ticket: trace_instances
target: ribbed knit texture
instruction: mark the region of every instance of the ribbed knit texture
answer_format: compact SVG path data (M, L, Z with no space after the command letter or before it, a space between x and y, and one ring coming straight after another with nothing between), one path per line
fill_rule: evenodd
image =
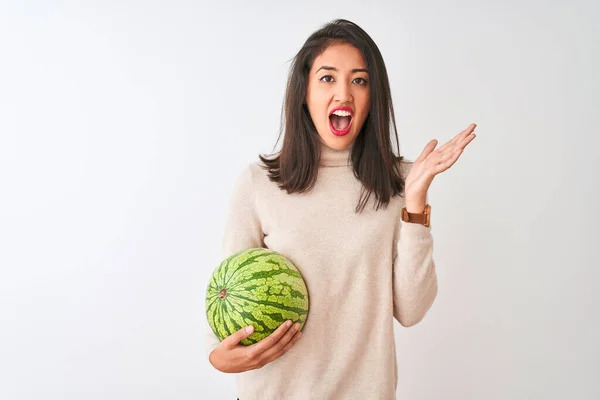
M433 240L430 227L401 221L401 210L405 203L404 197L395 196L386 209L373 210L374 193L363 213L354 213L362 186L353 173L349 158L350 148L340 151L322 145L317 184L310 193L289 195L268 179L267 171L261 168L258 161L249 164L238 177L230 204L222 246L222 259L238 251L253 247L265 247L276 251L290 259L303 275L309 292L310 312L301 339L283 356L262 368L237 374L238 395L241 400L324 399L394 399L397 382L397 371L393 324L394 318L404 326L410 326L420 322L432 305L437 294L437 279L433 257ZM219 342L206 323L207 357ZM403 161L401 165L406 175L412 163Z

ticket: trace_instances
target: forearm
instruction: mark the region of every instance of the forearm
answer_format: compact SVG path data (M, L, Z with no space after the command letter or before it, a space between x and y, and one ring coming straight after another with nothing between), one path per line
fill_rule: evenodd
M433 239L431 233L431 228L418 224L401 222L402 226L399 240L397 244L397 254L393 264L394 317L404 326L411 326L419 322L430 308L437 295L438 285L435 264L433 257Z

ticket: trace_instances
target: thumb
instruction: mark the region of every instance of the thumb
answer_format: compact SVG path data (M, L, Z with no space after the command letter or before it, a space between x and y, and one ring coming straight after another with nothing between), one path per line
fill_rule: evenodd
M250 336L254 331L253 324L243 328L234 333L223 340L224 345L230 348L234 347L240 343L244 339Z
M420 156L419 156L415 162L419 161L423 161L433 150L434 152L436 145L437 147L438 142L435 138L426 145Z

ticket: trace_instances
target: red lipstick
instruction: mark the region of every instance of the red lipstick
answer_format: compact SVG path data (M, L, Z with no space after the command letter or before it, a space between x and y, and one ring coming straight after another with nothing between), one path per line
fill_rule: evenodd
M352 126L353 118L353 110L349 107L335 107L329 112L329 116L331 116L336 110L340 110L348 112L350 115L350 122L348 126L344 129L342 130L337 130L333 125L331 121L331 119L329 119L329 124L331 132L336 136L343 136L347 134Z

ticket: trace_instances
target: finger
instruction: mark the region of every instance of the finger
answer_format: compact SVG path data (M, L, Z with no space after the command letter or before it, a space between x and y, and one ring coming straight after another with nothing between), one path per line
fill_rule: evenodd
M463 136L461 137L467 136L474 131L477 125L474 123L472 123L466 128L458 135L456 136Z
M300 323L296 323L292 328L288 330L282 338L278 341L276 345L273 346L264 352L261 356L265 359L267 359L281 351L293 338L295 334L299 331L300 327Z
M242 340L250 336L254 331L254 327L251 325L243 328L237 331L231 335L225 338L222 342L223 345L229 348L232 348L239 344Z
M458 147L459 147L462 149L464 149L470 142L476 138L476 134L475 133L471 133L471 134L464 138Z
M301 337L303 333L301 332L297 332L289 342L278 352L267 358L262 361L265 365L277 359L290 350Z
M414 161L416 163L422 161L434 150L438 143L437 139L433 139L426 145L423 151L419 157Z
M460 134L456 136L451 140L447 142L443 145L438 148L439 151L448 151L448 150L452 151L454 147L456 147L459 140Z
M279 326L273 333L256 343L249 346L249 351L256 355L260 355L273 346L281 339L288 330L292 324L290 320L288 320Z
M474 133L472 133L466 137L459 143L454 146L443 151L437 163L442 163L447 161L447 160L455 155L457 151L463 151L464 149L476 136ZM436 150L440 151L441 149Z
M458 134L452 139L440 147L438 150L442 151L453 145L458 145L463 142L465 138L469 136L474 130L476 126L474 123L469 125L466 129L462 131Z

